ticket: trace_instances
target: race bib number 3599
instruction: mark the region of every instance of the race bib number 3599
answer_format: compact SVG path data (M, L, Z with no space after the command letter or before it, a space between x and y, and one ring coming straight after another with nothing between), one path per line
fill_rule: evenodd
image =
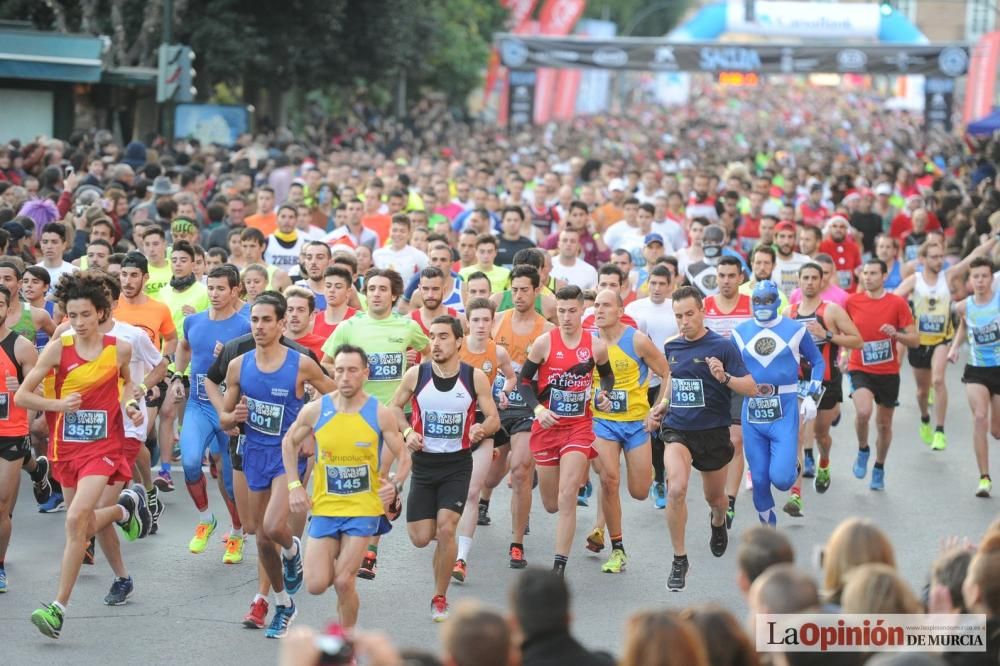
M432 410L423 412L423 436L432 438L456 440L461 438L464 430L465 414L460 412L444 412Z
M74 412L66 412L63 416L62 436L64 441L70 442L88 443L106 439L108 435L108 415L106 410L79 410Z

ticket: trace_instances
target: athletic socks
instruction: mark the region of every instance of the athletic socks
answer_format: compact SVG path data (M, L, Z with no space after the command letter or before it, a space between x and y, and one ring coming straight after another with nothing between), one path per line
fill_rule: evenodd
M930 422L931 418L929 414L928 415L920 417L921 422L926 424Z
M611 545L613 550L617 549L624 552L623 539L621 534L610 536Z
M254 598L253 601L255 603L260 600L262 600L262 599L266 601L266 597L260 593L256 593Z
M286 589L279 592L275 591L275 597L277 605L287 607L291 606L291 599Z
M462 560L466 560L471 549L472 537L458 536L457 539L458 546L457 559Z
M484 507L488 509L490 504L490 500L488 499L480 498L478 502L479 506Z
M281 549L281 554L284 559L290 559L294 557L298 554L298 546L295 540L293 540L291 549L287 549L282 546Z
M818 467L825 469L829 467L830 462L828 457L824 457L821 455L819 459Z
M799 486L794 484L790 490L791 495L796 495L801 497L801 490Z
M944 427L943 425L939 425L935 427L935 432L939 432L943 433L944 431Z
M60 612L61 613L65 616L66 612L66 608L64 605L57 601L53 601L52 606L56 607Z
M728 508L730 511L734 511L735 507L736 497L732 495L728 495Z
M371 555L376 558L378 550L378 546L374 544L372 544L367 547L367 552L372 554Z
M875 468L873 469L883 469L884 467L884 463L875 462L873 467Z
M564 574L565 569L568 561L568 556L560 555L556 554L554 557L553 571L561 575Z

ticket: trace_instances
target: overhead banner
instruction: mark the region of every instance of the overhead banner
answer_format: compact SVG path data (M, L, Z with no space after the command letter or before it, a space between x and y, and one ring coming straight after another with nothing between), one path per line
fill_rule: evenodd
M710 72L732 71L785 74L814 73L922 75L954 79L965 74L969 63L969 51L967 46L952 44L876 45L853 45L849 46L693 43L670 43L654 38L624 38L603 40L525 36L500 34L495 37L504 66L516 69L551 68L589 68L667 72L693 71Z
M833 3L757 0L752 3L754 15L749 21L745 12L749 3L742 0L730 0L726 7L726 31L732 33L777 36L781 35L815 39L877 39L882 18L880 4Z

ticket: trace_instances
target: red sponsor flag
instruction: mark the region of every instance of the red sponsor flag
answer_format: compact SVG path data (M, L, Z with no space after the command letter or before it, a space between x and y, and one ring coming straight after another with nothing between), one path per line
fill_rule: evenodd
M555 36L569 35L586 8L586 0L546 0L540 11L539 20L540 34ZM535 123L546 123L552 117L555 96L567 93L564 85L561 91L557 85L559 79L557 71L550 68L538 69L535 104Z
M966 84L965 103L963 111L963 119L966 124L988 115L992 110L995 97L997 74L1000 61L1000 30L985 34L972 49Z

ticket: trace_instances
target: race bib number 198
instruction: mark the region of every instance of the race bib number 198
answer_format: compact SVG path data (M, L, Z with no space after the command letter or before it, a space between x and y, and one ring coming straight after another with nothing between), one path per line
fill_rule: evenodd
M703 385L701 379L687 379L671 378L671 396L670 405L672 409L681 408L700 408L705 406L704 391Z

